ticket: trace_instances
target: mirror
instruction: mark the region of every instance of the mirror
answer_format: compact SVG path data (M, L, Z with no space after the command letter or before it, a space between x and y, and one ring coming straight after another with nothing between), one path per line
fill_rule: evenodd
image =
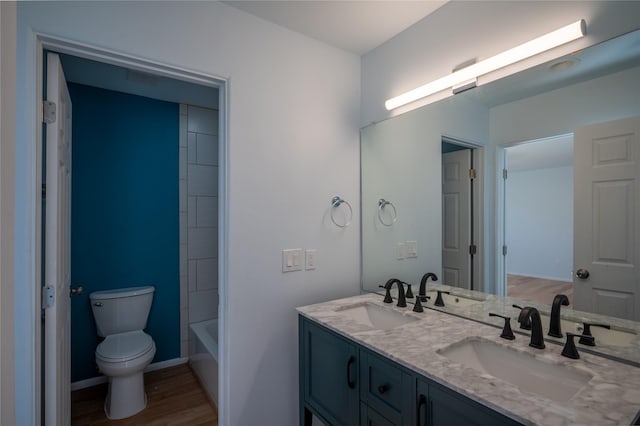
M573 182L574 131L585 126L640 115L640 30L608 41L361 129L362 290L380 292L379 286L392 277L417 285L425 272L435 272L444 284L501 296L513 296L510 283L527 278L546 279L547 283L530 292L532 284L527 281L528 291L517 293L518 298L550 305L554 294L573 291L574 260L573 245L573 193L583 179ZM610 300L593 290L586 292L579 286L571 308L640 321L640 289L604 289L615 296ZM448 185L467 173L458 161L471 162L477 174L472 183L464 183L464 200L456 188L448 192ZM618 234L599 240L599 246L621 247L620 238L630 240L618 227ZM614 161L626 145L614 144L601 149ZM551 286L542 300L533 299L548 282L566 287ZM628 214L615 214L614 222L638 215L632 211ZM460 255L463 267L451 266L451 258ZM541 184L544 179L550 186L532 188L531 181ZM470 246L476 244L476 255L469 256ZM541 230L536 230L533 224L544 220ZM565 150L551 154L549 146ZM502 178L503 168L508 169L506 182ZM621 293L631 295L625 300L619 301ZM535 271L524 267L541 264ZM527 161L535 159L548 162L543 164ZM508 255L503 257L503 245Z

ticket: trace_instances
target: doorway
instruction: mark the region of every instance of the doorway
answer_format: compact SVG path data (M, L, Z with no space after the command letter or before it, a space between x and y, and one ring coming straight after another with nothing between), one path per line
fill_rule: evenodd
M89 80L93 79L93 86L101 86L113 84L114 78L105 77L105 70L112 72L116 67L130 78L124 78L124 85L130 85L136 80L149 83L141 95L148 98L155 97L165 98L172 93L180 98L172 101L191 103L199 102L198 97L215 97L214 101L218 104L220 109L219 123L219 143L215 155L219 162L220 172L213 185L222 189L219 194L220 204L224 203L225 186L226 184L223 171L226 164L225 116L224 112L225 96L225 82L219 79L201 75L183 70L178 70L156 64L152 64L132 58L123 58L103 52L97 52L87 48L77 48L65 43L48 40L38 44L38 54L45 58L45 48L68 56L69 60L90 63L82 73ZM225 292L223 279L217 279L218 276L222 276L225 263L225 253L221 252L218 257L220 266L216 276L221 294ZM42 360L46 359L44 352L44 345L38 345L42 350L36 350L36 365L40 366ZM216 209L216 223L225 223L224 209ZM223 241L221 245L217 238L213 245L224 247L224 226L220 226L219 239ZM50 384L43 380L43 403L53 400L44 397ZM40 341L40 336L45 337L39 326L35 331L36 341ZM45 424L55 424L48 418L49 412L45 409ZM163 84L167 82L181 89L169 89ZM40 146L44 146L43 141L38 133L36 143ZM176 171L178 162L178 143L176 139ZM224 317L225 307L221 306L219 316ZM224 329L221 325L219 335L224 338ZM123 92L131 92L126 87L117 89ZM37 374L42 377L43 370L41 366ZM192 87L191 92L184 88L188 86ZM43 269L43 280L47 272ZM39 76L47 73L38 71ZM211 303L217 305L217 299ZM101 188L94 188L98 193ZM96 71L96 67L103 72ZM179 182L175 182L176 189ZM225 323L222 317L220 322ZM193 96L187 96L190 92ZM43 259L43 264L47 261Z
M505 273L508 296L546 304L550 303L556 294L566 294L572 302L573 283L572 278L573 252L573 133L554 137L523 142L505 149L504 185Z
M482 149L474 144L443 136L442 143L442 274L441 280L443 284L471 290L483 291L482 266L483 262L482 223L482 170Z

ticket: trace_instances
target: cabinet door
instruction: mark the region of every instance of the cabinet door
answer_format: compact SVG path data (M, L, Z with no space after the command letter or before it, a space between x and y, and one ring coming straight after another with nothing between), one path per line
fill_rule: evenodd
M360 426L397 426L395 423L387 419L379 413L364 403L361 404L360 419Z
M309 407L320 417L333 425L357 425L359 417L358 386L358 360L356 346L332 332L301 318L301 348L302 352L301 363L301 386L305 405Z
M517 425L518 423L476 402L436 384L430 383L428 389L427 409L430 426L447 426L494 425L498 426L503 425Z
M412 404L415 386L415 379L398 365L387 359L363 349L360 352L360 399L397 426L414 426Z

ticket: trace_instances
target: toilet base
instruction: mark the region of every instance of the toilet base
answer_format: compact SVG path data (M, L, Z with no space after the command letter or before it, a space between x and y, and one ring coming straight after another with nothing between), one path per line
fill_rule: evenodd
M144 385L143 372L141 371L129 376L123 376L109 377L109 384L107 397L103 408L108 419L113 420L121 419L135 415L144 409L147 404L147 398L144 389Z

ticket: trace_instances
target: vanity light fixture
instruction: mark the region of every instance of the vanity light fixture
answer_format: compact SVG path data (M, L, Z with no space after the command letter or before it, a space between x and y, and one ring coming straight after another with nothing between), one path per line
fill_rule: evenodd
M386 101L385 106L388 111L444 90L455 87L473 80L478 77L539 54L577 39L586 34L586 22L582 19L571 24L551 32L489 58L453 72L448 75L438 79Z

